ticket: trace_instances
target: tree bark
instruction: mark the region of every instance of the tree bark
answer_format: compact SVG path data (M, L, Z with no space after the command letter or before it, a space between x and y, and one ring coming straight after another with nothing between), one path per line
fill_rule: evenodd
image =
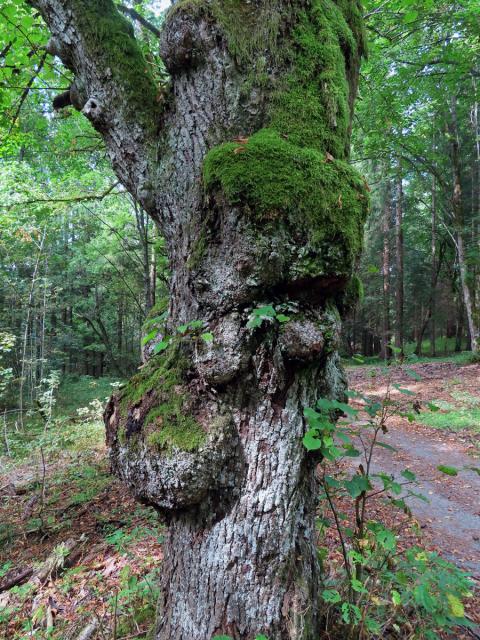
M476 316L469 284L468 277L463 235L464 231L463 199L462 194L462 173L460 157L460 140L458 127L457 110L457 98L454 94L451 99L450 110L449 132L451 153L453 180L453 193L452 198L453 220L455 235L455 239L460 275L460 279L471 345L471 349L474 354L478 354L479 346L479 329L476 320Z
M165 238L171 272L169 313L156 342L159 351L107 406L105 417L112 468L138 498L155 506L168 522L156 640L207 640L220 633L247 640L262 632L273 640L316 640L320 634L320 574L315 545L315 513L318 489L314 472L318 458L306 451L301 441L306 429L303 411L321 396L344 399L346 384L337 353L340 324L338 309L348 307L345 292L358 258L368 201L365 183L347 163L352 111L363 44L362 16L357 0L296 2L282 0L239 2L225 9L223 1L204 3L186 0L171 7L161 35L161 55L172 79L160 89L149 75L129 24L109 0L32 0L53 32L49 47L73 72L72 101L102 134L118 178L159 226Z
M399 352L401 358L404 354L404 255L403 232L403 182L400 161L397 174L396 189L395 223L396 273L396 295L395 300L396 304L395 311L395 345Z
M391 334L390 319L390 247L391 209L391 193L390 180L387 178L384 197L382 221L383 242L382 265L383 291L383 325L382 348L381 357L386 360L390 360L392 356L392 351L390 347Z

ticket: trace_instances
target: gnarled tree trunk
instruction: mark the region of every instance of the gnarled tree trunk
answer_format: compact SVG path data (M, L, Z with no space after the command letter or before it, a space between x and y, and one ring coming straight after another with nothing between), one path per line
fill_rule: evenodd
M172 81L160 89L150 76L129 24L109 0L31 0L44 17L53 35L49 48L76 74L69 98L103 135L115 171L122 182L159 225L165 235L172 272L168 318L149 352L158 352L108 405L105 416L113 469L140 499L156 506L169 522L156 637L160 640L207 640L220 633L247 640L262 632L272 640L318 639L320 616L318 604L320 577L315 547L316 459L303 448L304 406L313 406L320 395L343 399L346 385L338 359L339 307L345 305L352 273L360 249L368 199L363 180L347 164L351 116L364 37L357 0L254 0L182 0L171 7L161 35L161 54Z

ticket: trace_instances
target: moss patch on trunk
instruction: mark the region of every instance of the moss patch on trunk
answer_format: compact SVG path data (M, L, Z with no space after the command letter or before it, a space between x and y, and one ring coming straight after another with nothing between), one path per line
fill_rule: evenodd
M189 451L197 450L206 440L206 433L191 413L191 398L186 388L185 374L188 369L188 360L180 351L179 347L172 345L166 353L151 358L138 374L132 377L122 392L119 400L120 414L119 440L124 444L135 445L137 438L144 438L148 445L169 452L174 450Z
M349 271L362 246L363 228L369 202L363 180L346 162L334 159L311 148L300 148L271 129L264 129L249 138L245 144L227 143L214 148L205 159L203 176L206 190L221 190L232 205L245 205L249 207L251 214L258 222L279 220L288 223L309 240L301 275L312 275L326 271L344 273Z

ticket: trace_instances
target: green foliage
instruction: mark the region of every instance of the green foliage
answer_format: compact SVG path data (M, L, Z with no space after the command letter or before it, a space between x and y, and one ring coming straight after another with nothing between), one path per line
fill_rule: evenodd
M247 328L254 329L259 327L266 322L271 323L275 321L280 324L284 324L290 321L290 317L278 311L271 305L267 305L259 307L252 310L247 324Z
M358 410L342 403L323 398L318 403L317 410L304 409L308 427L304 442L307 449L321 453L321 483L325 508L333 517L344 565L325 580L322 598L329 610L328 615L335 637L364 638L402 637L401 630L405 624L415 624L415 638L428 640L440 632L454 638L458 624L468 625L463 603L471 594L472 583L467 575L434 553L428 553L416 547L400 550L397 546L397 532L370 515L369 509L372 497L383 495L391 505L409 514L408 498L425 498L410 488L418 483L415 474L408 469L403 470L399 479L385 472L372 473L376 446L386 446L378 437L388 429L388 421L392 415L407 415L412 400L408 394L398 401L391 397L391 384L387 384L387 391L381 401L352 391L348 396L360 402ZM354 450L360 461L357 471L352 477L331 469L332 463L347 455L356 442L361 442L363 453ZM354 517L352 526L348 526L340 509L340 500L344 509L345 500L350 500ZM332 523L322 516L317 523L321 533ZM449 475L457 475L457 469L441 465L438 469ZM334 421L339 411L345 415L337 426Z

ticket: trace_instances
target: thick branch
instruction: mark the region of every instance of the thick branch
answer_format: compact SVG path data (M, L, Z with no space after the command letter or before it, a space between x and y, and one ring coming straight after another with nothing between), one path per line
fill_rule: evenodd
M69 97L76 108L81 110L103 137L115 170L122 183L147 210L152 210L153 200L150 175L155 156L153 150L157 132L157 125L160 108L157 98L157 91L147 64L135 39L132 26L117 10L112 0L85 2L81 0L26 0L39 10L53 35L47 47L48 53L59 56L65 66L74 73L75 78Z

